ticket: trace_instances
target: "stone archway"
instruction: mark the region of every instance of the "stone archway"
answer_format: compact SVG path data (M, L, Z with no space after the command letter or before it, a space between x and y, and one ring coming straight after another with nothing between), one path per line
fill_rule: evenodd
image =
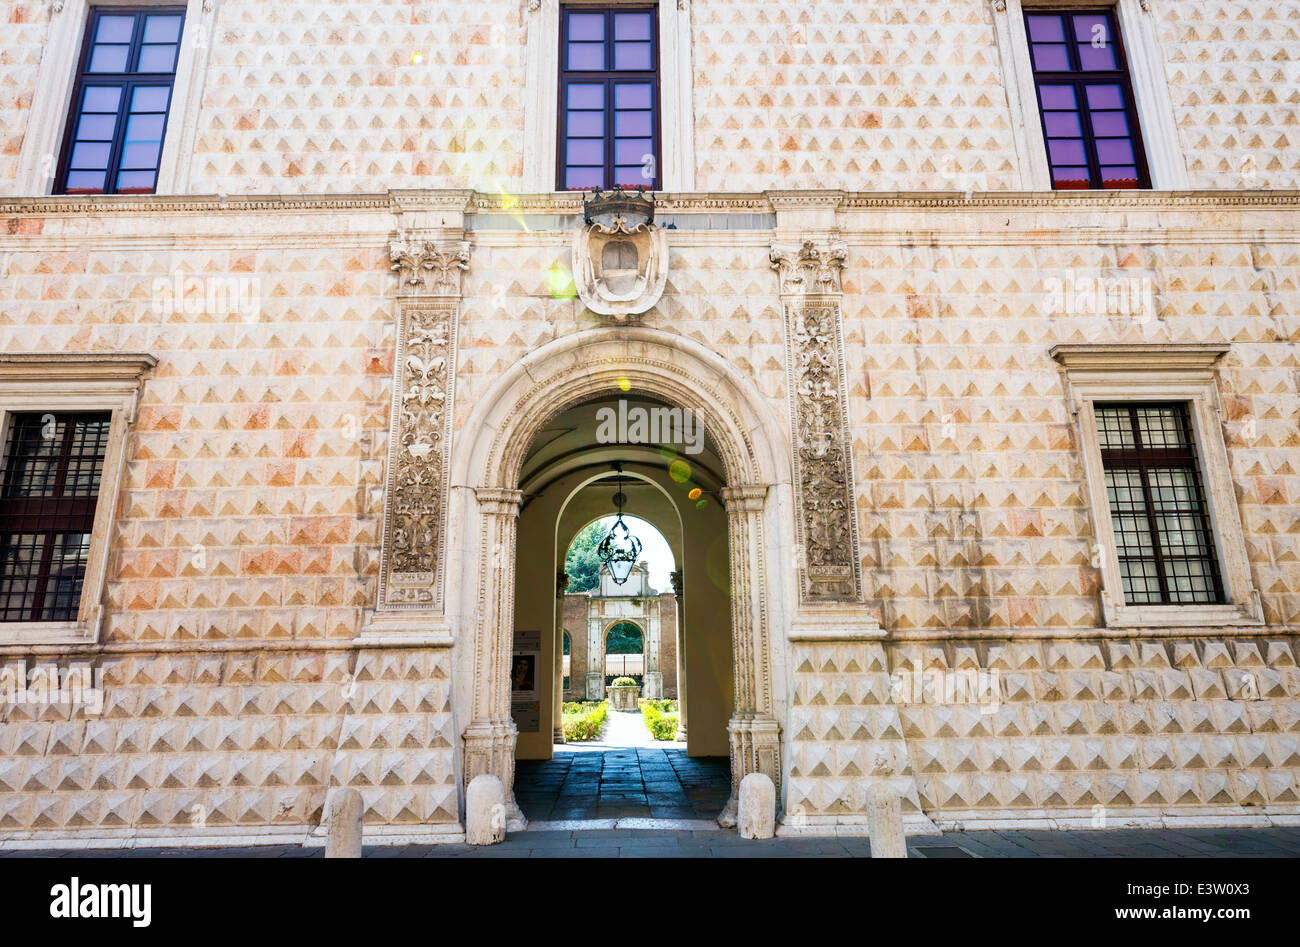
M782 770L780 720L784 706L783 634L793 612L793 539L790 525L791 473L785 438L759 392L722 359L697 344L667 332L637 327L593 330L553 342L516 363L476 405L463 428L473 439L452 453L450 547L461 553L448 580L449 601L469 650L458 676L458 706L467 707L469 720L463 731L463 780L485 773L497 775L507 788L512 823L524 824L513 796L515 725L511 719L507 673L513 631L516 527L522 495L518 487L521 468L535 433L550 419L572 405L616 392L630 378L640 391L696 412L717 444L728 484L720 492L727 515L732 598L733 712L728 726L733 794L719 821L734 825L735 793L747 773L765 772L780 786Z

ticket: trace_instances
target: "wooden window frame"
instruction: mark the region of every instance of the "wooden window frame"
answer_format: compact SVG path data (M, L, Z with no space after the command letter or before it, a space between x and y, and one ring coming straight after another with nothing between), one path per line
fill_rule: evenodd
M3 617L8 608L0 608L0 623L72 620L76 616L59 615L49 619L38 617L47 610L58 538L69 535L93 533L98 491L94 494L69 494L65 492L70 468L77 421L94 418L108 422L111 430L111 413L103 411L17 412L7 412L0 426L0 439L4 452L0 459L0 534L38 535L44 540L40 558L34 571L26 577L35 581L32 601L25 616L11 619ZM62 436L55 455L50 458L53 463L53 480L50 494L14 493L11 489L12 479L17 472L14 465L14 452L20 447L14 436L14 421L19 416L33 418L40 427L47 419L63 422ZM102 483L104 455L99 454L97 475ZM102 446L106 452L109 435L106 431ZM84 582L84 568L79 581Z
M185 44L186 6L182 3L176 5L137 6L97 5L90 6L85 22L80 53L60 151L54 193L66 196L71 157L75 143L75 131L82 114L81 105L85 88L111 85L122 90L103 189L95 192L77 190L74 194L101 194L106 195L156 193L161 177L166 136L175 95L176 82ZM180 15L181 22L177 40L176 58L171 73L88 73L87 69L100 17L130 15L136 18L128 51L128 67L139 59L147 15ZM117 188L132 93L139 87L164 87L168 89L167 107L163 114L163 126L158 156L154 169L154 186L148 191Z
M1087 105L1086 87L1090 85L1120 85L1124 95L1124 113L1128 123L1137 171L1137 190L1151 190L1151 179L1123 35L1114 9L1110 7L1077 8L1073 6L1028 6L1022 12L1027 37L1029 30L1029 17L1044 15L1057 15L1065 19L1066 29L1070 30L1069 18L1076 15L1105 16L1112 38L1111 46L1117 62L1117 69L1102 71L1083 71L1079 61L1076 41L1068 31L1064 45L1072 68L1068 71L1040 71L1033 63L1033 39L1029 38L1030 61L1040 128L1043 133L1049 179L1053 190L1067 190L1055 186L1042 91L1042 85L1070 85L1075 91L1091 190L1133 190L1124 188L1105 188L1101 176L1101 162L1098 154L1090 110Z
M1143 509L1151 542L1150 559L1155 566L1159 600L1155 602L1130 602L1127 593L1121 589L1126 604L1180 605L1185 604L1224 604L1224 596L1214 538L1191 418L1191 405L1183 401L1160 402L1124 400L1093 403L1094 416L1098 409L1120 409L1130 428L1135 443L1133 448L1100 448L1103 471L1135 470L1139 475ZM1204 559L1213 589L1213 600L1196 602L1176 602L1170 592L1169 554L1163 543L1158 521L1160 514L1154 502L1150 471L1165 468L1191 470L1197 503L1194 516L1209 542L1211 555ZM1165 408L1174 410L1188 440L1187 447L1155 449L1143 446L1138 414L1140 408Z
M555 182L557 191L589 190L589 188L568 188L565 184L566 155L567 103L567 89L570 84L603 84L605 91L605 141L602 189L613 187L616 168L614 161L615 110L613 106L613 85L618 82L650 82L653 114L652 133L655 167L655 177L645 188L651 191L660 191L663 178L663 154L662 111L660 98L661 56L659 10L657 5L637 6L610 5L604 6L565 5L560 8L557 89L557 127L555 157ZM589 14L600 13L606 18L605 39L607 67L613 64L614 41L612 25L614 14L647 13L651 15L651 70L621 70L583 71L566 69L569 17L570 13Z

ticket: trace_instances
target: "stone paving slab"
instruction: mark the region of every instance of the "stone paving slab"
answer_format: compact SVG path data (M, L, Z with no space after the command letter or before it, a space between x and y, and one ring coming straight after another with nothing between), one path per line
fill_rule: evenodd
M1300 826L1251 829L1130 829L1083 831L972 831L934 836L917 836L907 839L909 858L970 858L1031 857L1072 858L1123 857L1300 857ZM673 831L607 829L566 831L553 830L516 832L499 845L482 847L454 844L364 847L365 857L461 857L870 857L870 842L865 838L803 837L748 841L729 831ZM0 858L51 857L98 858L211 857L323 857L323 849L281 845L216 849L0 850Z

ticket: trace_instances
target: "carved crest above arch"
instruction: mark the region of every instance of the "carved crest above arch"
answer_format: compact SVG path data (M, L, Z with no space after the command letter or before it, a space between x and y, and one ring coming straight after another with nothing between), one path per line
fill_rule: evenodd
M575 286L579 298L591 311L622 322L647 311L659 302L665 288L668 270L667 233L650 222L629 226L622 217L615 217L608 225L598 222L587 224L575 234L572 248Z

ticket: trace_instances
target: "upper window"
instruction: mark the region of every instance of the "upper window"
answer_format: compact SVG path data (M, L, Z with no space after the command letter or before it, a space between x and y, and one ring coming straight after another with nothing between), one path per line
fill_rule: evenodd
M1113 10L1050 12L1035 8L1024 12L1035 83L1054 189L1121 189L1150 188L1150 179L1142 146L1128 69Z
M561 190L642 186L653 191L659 189L659 141L658 36L656 8L563 8L561 29L558 152L558 186Z
M1129 605L1218 604L1225 601L1187 403L1095 404L1096 423L1125 601Z
M9 415L3 467L0 471L0 622L71 621L77 617L93 528L111 417L110 412L48 413L22 412Z
M106 7L91 9L61 159L56 192L72 194L117 193L152 193L155 189L184 18L184 8L156 7L143 8Z

